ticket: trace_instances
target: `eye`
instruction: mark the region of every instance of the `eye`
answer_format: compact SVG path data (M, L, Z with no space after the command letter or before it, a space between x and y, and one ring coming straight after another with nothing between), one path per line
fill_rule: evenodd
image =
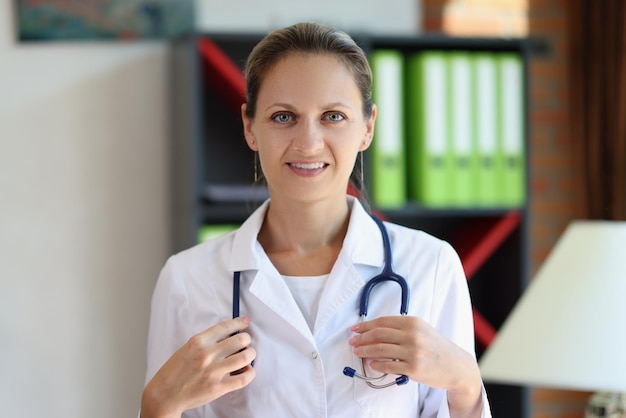
M272 115L272 120L281 124L288 123L293 121L293 116L288 113L280 112Z
M344 114L343 114L340 112L330 112L324 115L325 119L326 119L332 122L338 122L346 119Z

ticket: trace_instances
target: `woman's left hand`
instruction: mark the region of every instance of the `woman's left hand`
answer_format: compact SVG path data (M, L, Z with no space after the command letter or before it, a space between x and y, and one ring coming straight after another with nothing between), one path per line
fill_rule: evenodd
M353 326L351 330L357 334L348 341L358 357L369 360L368 364L374 371L398 375L406 375L412 380L432 387L444 389L448 392L448 400L451 410L463 411L462 416L469 411L476 410L481 405L482 393L482 381L476 360L472 355L446 338L421 318L409 316L390 316L362 322Z

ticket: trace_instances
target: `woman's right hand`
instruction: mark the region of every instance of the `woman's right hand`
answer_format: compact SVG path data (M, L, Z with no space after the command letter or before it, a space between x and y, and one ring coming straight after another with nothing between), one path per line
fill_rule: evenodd
M220 323L190 338L181 348L176 351L147 384L142 394L141 418L180 417L183 412L206 404L230 392L247 386L255 376L255 371L250 365L256 356L254 348L250 347L251 337L247 332L241 332L248 327L250 320L245 316Z

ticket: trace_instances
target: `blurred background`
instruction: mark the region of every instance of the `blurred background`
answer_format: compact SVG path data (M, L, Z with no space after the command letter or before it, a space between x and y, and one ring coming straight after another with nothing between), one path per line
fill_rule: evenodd
M537 40L529 64L530 96L530 266L531 274L538 268L570 220L580 217L626 218L624 200L592 206L589 197L595 183L587 178L581 158L585 154L573 125L584 112L575 80L580 80L571 47L589 34L582 27L586 1L550 0L409 0L321 2L232 0L227 2L197 0L193 20L177 26L136 26L95 33L80 40L66 38L48 42L54 35L24 35L20 38L17 0L0 2L0 403L4 417L130 417L137 415L145 372L145 350L150 298L160 268L172 250L169 74L170 52L168 36L190 29L214 32L262 32L302 20L317 20L351 31L401 35L440 33L459 36L530 37ZM531 395L532 418L581 418L590 393L535 389ZM604 182L620 172L605 171L596 176ZM59 1L60 6L72 7L81 2Z

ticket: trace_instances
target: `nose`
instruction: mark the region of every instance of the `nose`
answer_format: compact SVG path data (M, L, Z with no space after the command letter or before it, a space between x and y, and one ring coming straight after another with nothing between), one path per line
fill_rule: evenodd
M324 135L322 127L317 121L306 119L304 119L299 121L297 128L294 132L294 137L292 141L292 147L300 152L309 153L317 151L323 148L324 144Z

